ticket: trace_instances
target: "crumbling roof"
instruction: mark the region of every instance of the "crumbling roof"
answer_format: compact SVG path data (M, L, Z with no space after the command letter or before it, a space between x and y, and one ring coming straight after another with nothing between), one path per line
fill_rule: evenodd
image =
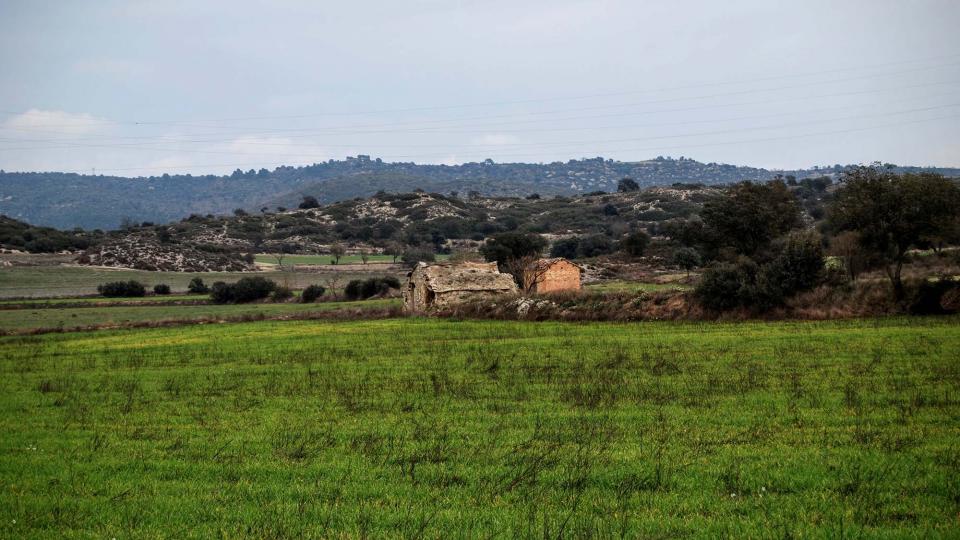
M466 262L458 264L448 263L428 265L421 263L414 272L421 272L429 288L436 293L442 293L456 291L515 291L517 287L511 275L498 272L496 263L479 263Z

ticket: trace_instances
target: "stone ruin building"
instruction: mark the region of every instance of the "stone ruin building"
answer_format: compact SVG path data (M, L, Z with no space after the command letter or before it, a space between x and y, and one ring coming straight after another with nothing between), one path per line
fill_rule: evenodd
M422 312L434 307L440 307L480 298L509 294L517 294L519 290L512 276L508 274L500 273L495 262L487 263L468 262L427 264L420 262L408 276L408 281L403 290L404 309L409 312Z

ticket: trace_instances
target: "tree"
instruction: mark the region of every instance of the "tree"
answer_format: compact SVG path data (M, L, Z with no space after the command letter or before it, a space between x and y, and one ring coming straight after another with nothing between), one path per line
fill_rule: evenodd
M508 232L495 235L487 239L486 243L480 248L480 252L486 260L504 265L512 259L519 259L525 256L532 255L539 256L547 244L546 240L538 234Z
M869 264L869 256L860 244L859 236L856 232L850 231L843 231L831 240L829 250L830 255L837 257L842 261L843 268L850 281L855 281L860 274L868 268Z
M345 247L339 243L335 243L330 246L330 253L334 258L334 264L338 264L343 255L345 255L346 251Z
M324 294L325 290L324 286L313 284L308 286L302 291L301 298L301 303L313 303Z
M552 245L550 252L550 257L560 257L570 259L576 258L578 254L579 244L579 239L576 237L567 238L558 240Z
M304 195L301 202L298 206L299 209L309 209L316 208L320 207L320 202L313 196Z
M616 247L613 241L607 236L603 234L596 234L580 238L578 246L578 257L586 258L604 255L614 252Z
M360 253L360 257L363 264L366 265L369 260L370 256L369 252L363 251Z
M734 185L722 196L705 204L702 213L702 217L708 238L718 244L706 247L714 249L724 246L730 246L739 254L751 257L770 258L765 252L773 240L802 225L801 210L796 198L781 181L773 181L765 184L755 184L751 182L744 182Z
M642 231L638 231L625 236L620 243L620 250L632 257L638 257L642 256L650 241L649 235Z
M200 277L195 277L191 279L188 285L188 291L193 294L205 294L209 292L209 288L203 281Z
M415 267L420 262L431 262L435 261L435 256L434 252L428 249L411 247L404 251L401 256L401 260L406 266Z
M778 304L786 297L812 288L818 284L823 276L824 264L824 255L820 237L815 231L795 231L788 235L775 259L769 263L762 266L758 278L758 292L761 298L769 300L770 305Z
M486 243L480 248L480 252L488 262L497 262L501 271L511 274L517 283L522 287L524 269L529 263L538 258L547 244L546 240L538 234L509 232L495 235L487 239Z
M393 258L393 262L395 265L402 254L403 256L403 245L399 242L390 242L382 251Z
M677 266L686 271L687 278L689 277L690 271L702 264L702 260L699 254L695 249L687 247L681 247L674 252L673 257L673 261Z
M945 226L955 216L960 205L960 187L941 175L932 173L909 173L901 175L875 165L852 168L845 173L842 185L828 209L828 218L834 230L858 232L860 246L883 264L892 286L894 298L901 302L905 297L901 274L903 266L907 259L907 251L925 238L942 234Z
M634 192L639 190L639 186L637 182L627 176L618 182L617 188L618 192Z
M277 251L273 255L277 262L277 265L282 268L282 262L286 255L296 253L298 250L298 246L295 244L287 242L282 242L277 247Z

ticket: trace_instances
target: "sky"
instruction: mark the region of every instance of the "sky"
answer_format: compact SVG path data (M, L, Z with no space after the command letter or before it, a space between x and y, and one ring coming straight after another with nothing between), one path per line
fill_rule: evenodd
M780 169L879 161L908 165L960 166L960 2L953 0L819 0L667 1L467 0L355 1L235 0L225 2L108 0L88 1L0 0L0 168L9 171L60 171L135 176L181 173L204 174L305 164L363 154L391 161L451 164L492 159L498 162L547 162L601 156L628 162L666 156Z

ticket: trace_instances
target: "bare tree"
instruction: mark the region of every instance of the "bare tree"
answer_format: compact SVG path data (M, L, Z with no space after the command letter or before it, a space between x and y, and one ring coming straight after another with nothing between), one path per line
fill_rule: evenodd
M542 264L537 264L540 259L537 255L527 255L522 257L509 259L505 265L507 272L512 275L525 294L531 293L542 280L549 266Z
M401 257L404 251L404 247L401 243L393 241L389 243L384 250L385 254L386 254L391 256L394 264L396 265L397 259Z
M338 264L342 256L346 253L346 249L341 243L335 243L330 246L330 252L334 259L334 264Z
M336 299L340 299L341 285L342 277L339 272L334 272L325 280L326 286L326 290Z

